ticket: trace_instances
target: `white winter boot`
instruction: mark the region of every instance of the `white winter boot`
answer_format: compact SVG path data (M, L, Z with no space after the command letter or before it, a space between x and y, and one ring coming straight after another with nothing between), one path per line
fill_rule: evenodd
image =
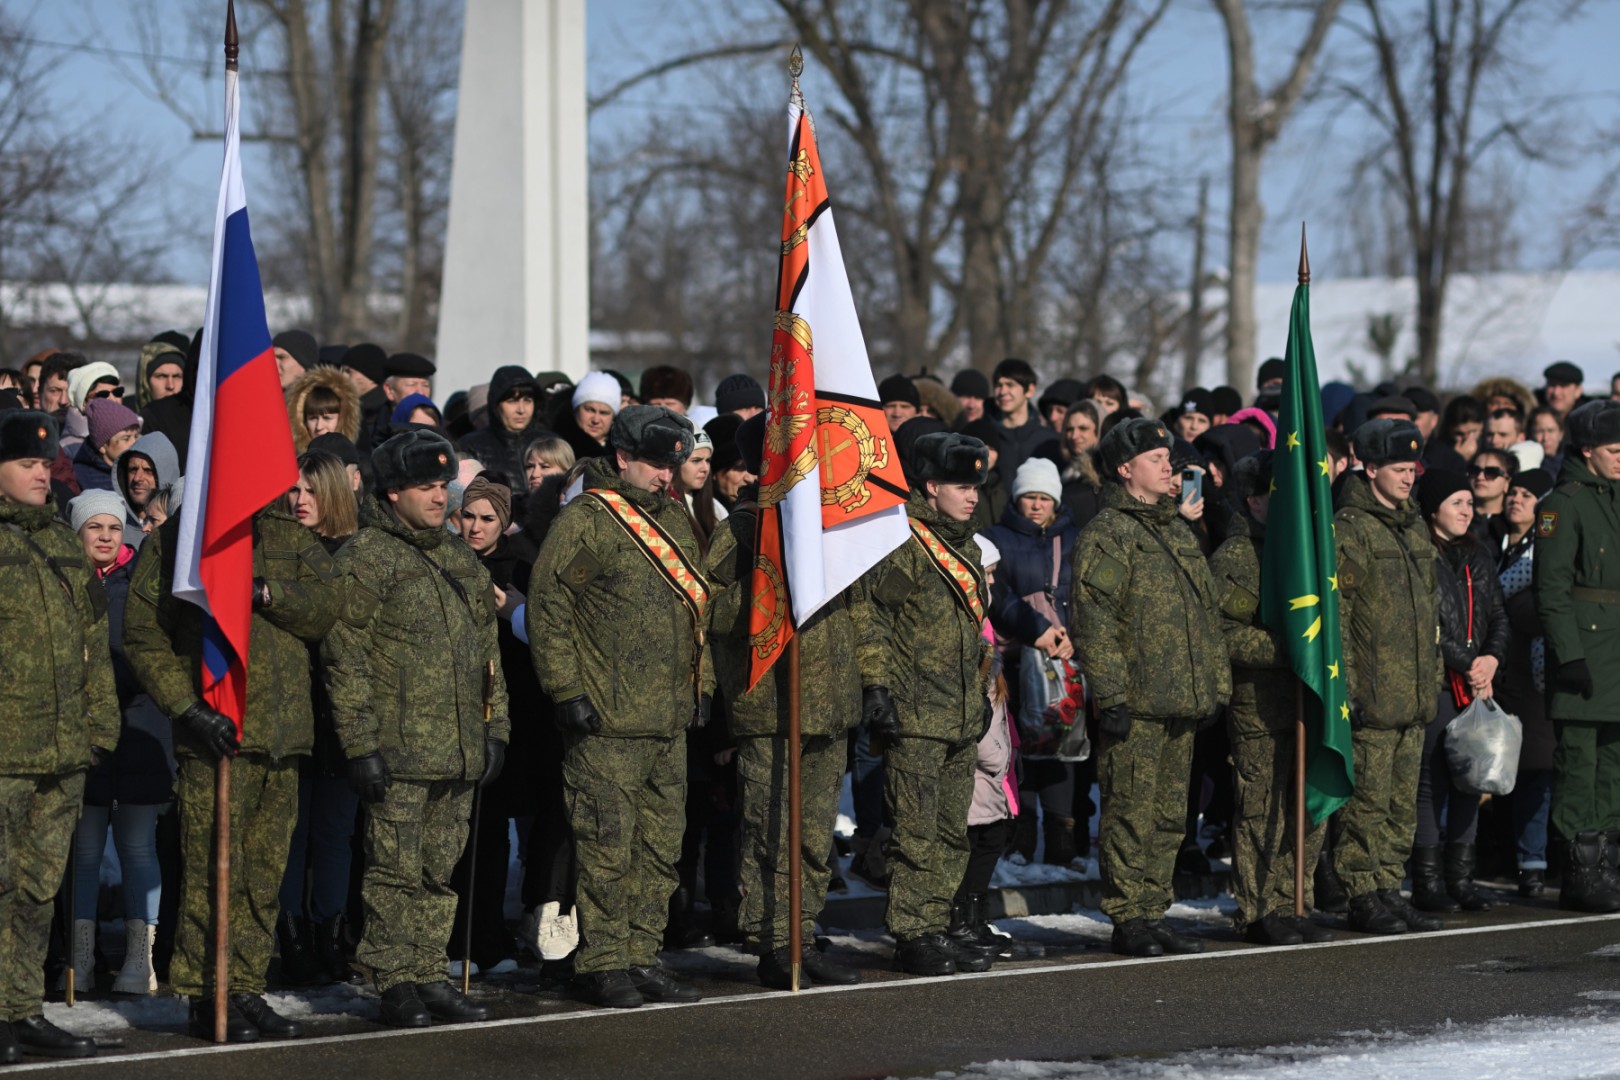
M123 965L115 979L112 989L115 993L135 995L149 995L156 992L158 985L152 962L156 924L131 919L126 921L126 951Z
M559 902L547 902L541 906L538 930L539 953L544 960L562 960L574 952L578 945L578 931L576 919L577 908L571 908L567 914L561 913Z

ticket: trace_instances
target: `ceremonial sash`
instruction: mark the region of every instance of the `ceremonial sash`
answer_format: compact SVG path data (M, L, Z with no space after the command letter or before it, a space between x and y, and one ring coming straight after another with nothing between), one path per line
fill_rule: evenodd
M592 489L583 493L598 501L609 511L609 515L627 534L687 606L696 627L702 625L709 597L708 590L700 573L688 560L676 542L667 535L661 527L638 510L619 493L603 489Z
M985 617L983 597L984 583L982 570L974 561L963 558L959 553L924 524L913 517L908 519L911 529L918 542L929 556L932 563L951 588L953 594L977 625L981 625Z

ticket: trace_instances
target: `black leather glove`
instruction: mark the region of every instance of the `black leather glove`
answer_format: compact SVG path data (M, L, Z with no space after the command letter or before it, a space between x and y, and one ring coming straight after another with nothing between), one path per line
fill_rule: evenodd
M252 582L252 611L267 610L271 605L270 591L267 582L262 578L255 577Z
M502 772L507 746L506 742L490 737L486 737L484 752L484 765L483 772L478 782L479 788L486 788L496 780Z
M1128 737L1132 724L1132 718L1126 705L1121 703L1110 706L1101 710L1099 721L1100 730L1114 739L1123 739Z
M862 719L871 736L886 739L898 737L900 733L900 722L897 709L887 688L880 686L870 686L863 689L862 706Z
M707 694L701 694L697 709L690 727L694 729L700 729L706 727L712 715L712 696Z
M228 717L199 700L186 709L177 719L193 744L209 753L215 761L228 757L234 757L240 750L240 742L235 723Z
M557 704L554 716L555 725L562 733L595 734L601 730L601 721L599 715L586 696L580 695Z
M382 802L391 784L391 777L386 763L380 751L374 751L348 760L349 782L351 789L364 803L373 804Z
M988 733L993 723L994 715L994 707L988 696L985 696L980 725L976 741L982 740Z
M1559 691L1578 694L1585 700L1590 700L1594 693L1594 681L1588 665L1584 658L1563 663L1559 668L1556 675L1556 686Z
M1365 716L1364 711L1359 704L1351 703L1349 720L1350 726L1352 731L1359 731L1365 726Z

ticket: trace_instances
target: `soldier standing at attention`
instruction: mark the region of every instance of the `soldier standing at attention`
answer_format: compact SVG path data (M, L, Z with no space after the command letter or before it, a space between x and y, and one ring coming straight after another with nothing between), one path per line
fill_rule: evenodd
M830 872L828 856L846 759L847 732L861 721L861 697L853 609L867 602L858 585L829 602L798 630L801 654L801 913L789 910L788 819L788 664L780 658L751 691L747 689L753 645L749 632L756 539L758 490L756 484L742 488L739 503L718 529L705 562L705 572L715 592L711 644L718 682L729 707L730 731L736 742L742 817L742 878L745 891L739 920L748 944L760 957L757 973L763 986L790 989L789 941L796 932L803 942L801 986L857 983L860 974L823 957L813 944L813 931L825 900ZM744 422L737 432L738 451L749 474L761 475L767 413L759 413Z
M694 430L688 419L662 406L629 406L617 414L608 433L612 456L591 459L583 475L584 492L563 508L539 552L530 583L527 623L532 655L541 686L556 703L555 717L565 739L563 770L566 798L577 850L580 945L575 960L576 992L584 1001L612 1008L634 1008L645 1002L700 1001L699 991L676 980L657 963L672 895L680 883L674 864L681 852L686 782L686 729L707 722L715 678L706 657L709 591L700 571L702 556L683 503L669 495L673 473L694 449Z
M1338 872L1350 895L1350 928L1380 934L1441 929L1441 921L1418 912L1399 890L1416 835L1418 779L1425 733L1443 677L1436 592L1436 552L1411 494L1424 441L1417 427L1409 420L1385 417L1366 422L1353 433L1353 448L1365 472L1346 476L1335 517L1345 665L1353 739L1355 790L1342 812L1342 834L1335 849Z
M52 902L62 881L91 759L117 746L120 718L107 635L106 601L74 531L55 518L50 498L50 467L58 453L58 423L43 411L19 410L0 414L0 622L8 628L0 658L0 682L7 690L6 704L0 708L0 898L0 1063L18 1063L24 1053L70 1059L95 1056L95 1041L59 1029L43 1016L44 968L52 919Z
M458 900L449 879L466 843L475 785L488 785L501 771L509 730L505 681L489 674L499 656L493 584L471 548L444 528L449 481L457 475L457 458L450 443L434 431L411 430L389 438L370 454L375 492L361 507L361 528L337 555L345 590L340 618L322 645L335 726L349 764L350 782L367 807L362 897L366 921L355 961L370 971L381 997L381 1020L394 1027L488 1020L491 1010L468 999L447 981L445 956Z
M1600 913L1620 910L1620 726L1620 402L1605 400L1580 405L1569 414L1559 484L1539 505L1536 516L1535 595L1548 646L1549 712L1557 731L1550 823L1570 852L1559 904L1564 909Z
M1260 623L1258 616L1264 548L1272 478L1272 450L1262 450L1237 462L1234 481L1240 509L1228 525L1228 537L1211 559L1210 568L1220 594L1221 623L1232 665L1233 687L1228 719L1236 781L1235 852L1233 860L1233 894L1238 907L1237 926L1249 942L1266 945L1290 945L1331 940L1332 933L1294 914L1293 790L1296 722L1296 679L1280 636ZM1319 824L1306 832L1306 866L1314 868L1324 833ZM1311 898L1307 890L1304 907L1311 908Z
M1104 471L1103 510L1081 531L1075 545L1071 608L1077 658L1091 682L1105 739L1098 774L1102 808L1099 864L1103 883L1102 909L1114 921L1113 951L1134 956L1202 952L1203 941L1174 932L1162 919L1171 901L1174 863L1185 829L1186 804L1195 732L1216 721L1231 692L1231 671L1217 613L1218 592L1193 531L1177 512L1178 474L1170 465L1171 436L1161 423L1140 417L1115 425L1099 445Z
M940 431L921 437L914 446L914 483L906 508L913 537L872 569L865 579L874 601L856 611L864 718L873 737L888 743L886 799L893 826L887 926L896 941L895 966L911 974L937 976L990 968L991 950L966 948L945 933L952 926L953 900L970 854L966 831L973 790L978 743L993 715L987 695L991 648L982 633L989 598L970 521L989 473L989 451L979 439Z
M181 855L181 895L170 981L174 992L191 997L190 1030L197 1038L214 1038L213 994L228 994L226 1036L232 1042L297 1038L303 1026L274 1012L263 996L268 965L274 949L280 886L297 817L299 757L313 751L314 724L307 643L322 639L340 608L335 564L315 535L289 514L266 508L253 521L253 594L245 711L239 737L236 723L200 700L205 617L199 607L171 595L181 516L174 515L143 544L133 573L125 617L125 653L140 683L163 712L174 720ZM213 888L216 762L232 756L228 987L213 986Z

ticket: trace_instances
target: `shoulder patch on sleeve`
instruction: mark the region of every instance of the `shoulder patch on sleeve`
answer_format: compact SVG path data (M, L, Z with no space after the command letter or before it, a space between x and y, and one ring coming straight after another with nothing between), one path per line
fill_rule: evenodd
M560 575L562 582L576 594L581 593L602 571L601 564L588 548L582 547L563 568Z
M1128 568L1121 562L1106 552L1099 552L1097 561L1083 576L1084 583L1105 595L1111 595L1128 579Z
M340 616L344 622L356 628L362 628L369 622L380 603L380 599L372 592L359 584L351 577L343 590L343 600Z
M1258 607L1259 599L1254 593L1234 583L1229 585L1221 601L1221 612L1234 619L1247 620L1253 616Z
M138 560L131 585L134 592L155 605L160 603L162 596L161 569L162 558L150 557Z
M1341 557L1338 566L1338 577L1341 588L1355 589L1365 576L1362 568L1352 559Z
M888 607L895 608L902 606L915 587L913 582L903 571L896 567L891 567L884 574L873 594L874 598Z
M1546 538L1554 535L1558 526L1559 512L1555 510L1542 510L1538 512L1536 530L1538 537Z
M306 546L298 555L303 563L323 581L331 581L340 575L335 561L322 544L317 543Z

